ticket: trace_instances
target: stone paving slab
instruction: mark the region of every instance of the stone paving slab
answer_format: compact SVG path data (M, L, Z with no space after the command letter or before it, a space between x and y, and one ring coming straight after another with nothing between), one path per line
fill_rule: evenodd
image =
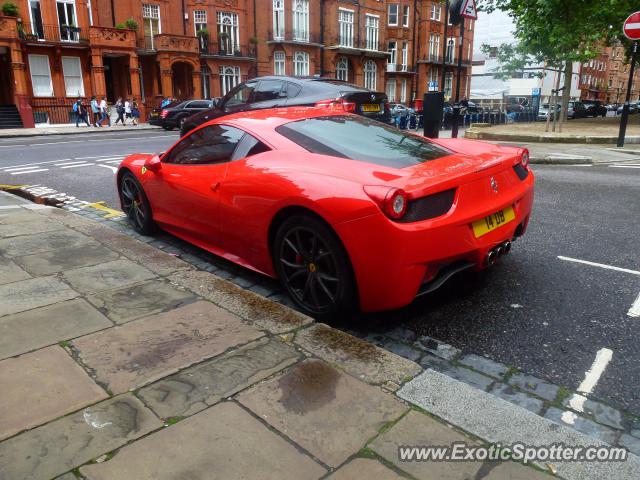
M613 445L615 442L618 434L616 431L592 421L586 418L578 416L572 413L554 407L550 407L545 414L545 418L547 418L562 425L566 425L579 431Z
M526 467L520 464L513 462L505 462L497 464L488 463L487 461L486 466L483 470L488 470L488 474L482 477L482 480L552 480L553 478L557 478L548 473L533 469L532 467Z
M152 382L205 359L219 354L232 347L250 342L262 336L262 333L243 323L239 318L206 301L201 301L164 313L154 315L84 337L73 342L73 348L77 350L81 361L91 369L99 382L105 385L114 393L120 393Z
M34 275L45 275L73 269L81 267L90 266L115 260L120 256L116 253L107 249L99 244L91 244L67 248L64 248L50 252L46 252L20 257L13 258L15 262L22 266L23 269Z
M487 375L500 379L506 374L509 368L503 364L492 360L488 358L473 354L466 354L458 361L461 363Z
M516 386L523 390L530 392L546 400L550 401L554 400L559 390L558 386L551 384L533 376L523 373L516 373L508 379L508 383Z
M327 478L327 480L403 480L407 477L401 477L395 472L376 460L363 458L356 458L340 468Z
M152 280L143 283L98 293L87 297L88 301L116 323L121 324L151 314L169 310L194 301L196 298L191 292L175 287L164 281L158 280Z
M258 328L265 329L273 333L284 333L311 323L312 319L303 314L238 286L213 274L202 271L180 271L168 277L171 282L185 287L199 295L223 307L241 317L255 324Z
M110 321L94 308L82 299L76 299L11 315L0 317L0 359L20 354L46 346L55 344L62 340L66 340L88 334L114 325Z
M12 223L4 223L0 218L0 238L10 238L25 235L32 235L37 233L50 232L65 228L63 224L52 220L46 219L37 221L28 221Z
M110 399L16 436L0 444L0 478L10 480L48 480L113 450L162 426L161 422L137 399L131 393Z
M544 406L544 402L540 399L534 398L522 392L516 390L512 386L500 383L495 384L489 392L499 397L529 410L536 414L540 414Z
M162 418L185 416L191 415L208 407L275 373L300 360L302 355L291 346L275 338L263 338L247 345L178 373L141 389L138 394L152 410Z
M239 395L238 400L267 422L329 466L336 467L361 449L370 438L385 424L400 417L408 409L393 396L337 370L319 360L308 360L292 367L282 375L255 386Z
M56 277L42 277L25 280L3 285L0 285L0 316L16 313L44 306L71 299L80 295Z
M383 384L389 382L400 384L416 375L422 371L421 367L415 363L341 331L334 329L323 324L314 324L308 328L298 331L294 340L297 345L330 363L338 365L352 375L368 383L377 384Z
M18 266L15 262L11 260L6 258L0 257L0 285L11 283L31 278L31 276L24 270Z
M620 411L602 403L591 399L584 399L584 401L581 405L579 413L583 412L594 417L597 422L611 427L617 429L624 430L622 415ZM563 406L569 408L573 408L571 404L571 400L574 396L568 396L563 402Z
M13 238L0 239L0 254L10 258L13 257L24 256L38 253L58 250L75 246L97 244L92 238L75 231L68 229L60 230L29 235L22 238L18 241Z
M126 259L122 259L87 267L83 267L63 272L63 277L76 290L83 293L88 294L133 284L154 278L154 274L138 264Z
M38 351L0 361L0 413L0 441L22 430L40 425L55 418L106 398L107 394L95 384L82 368L60 347L52 346Z
M481 462L468 462L398 461L398 446L422 446L451 445L455 442L464 442L471 445L478 443L422 413L411 411L390 429L378 437L370 444L369 448L387 460L418 479L468 479L475 478L482 464Z
M80 471L90 480L124 479L147 480L171 480L246 479L277 480L289 479L304 480L318 479L326 473L325 469L268 428L232 401L217 405L121 449L110 461L82 467Z

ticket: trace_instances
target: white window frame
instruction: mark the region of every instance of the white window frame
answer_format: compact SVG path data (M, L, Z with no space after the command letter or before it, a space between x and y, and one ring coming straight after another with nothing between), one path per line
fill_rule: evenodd
M445 75L444 93L446 98L451 98L453 91L453 73L451 72L446 72Z
M404 5L402 11L402 23L403 27L409 27L410 23L410 6L408 5Z
M456 56L455 53L456 38L454 37L448 37L445 52L445 61L451 64L455 63Z
M145 35L144 30L144 24L145 20L149 20L150 30L151 33L150 38L150 45L152 49L154 49L155 35L162 33L161 21L161 17L160 6L157 4L149 4L143 3L142 6L143 30L143 36ZM154 20L157 21L158 32L153 31Z
M231 90L241 83L240 67L235 66L219 66L219 73L221 88L221 95L224 96Z
M277 49L274 53L274 75L286 75L286 57L285 52Z
M336 79L344 81L349 81L349 60L345 57L340 57L336 64Z
M354 45L354 10L343 8L339 8L338 12L339 34L339 44L340 46L352 48Z
M65 85L65 91L66 97L82 97L85 95L84 84L83 72L82 67L82 63L80 57L68 56L62 56L61 59L63 74L64 81ZM77 65L78 69L77 71L78 75L69 75L67 70L65 67L65 59L70 60L77 61ZM67 80L68 77L76 77L79 79L79 83L80 89L76 92L69 92L69 86Z
M197 32L202 28L207 28L207 10L194 10L193 13L194 33L197 37Z
M375 92L377 84L377 67L376 63L372 60L367 60L364 65L364 87Z
M388 6L388 25L391 26L397 26L398 24L400 8L398 3L390 3ZM394 9L396 13L392 13L392 9ZM395 17L395 21L391 19Z
M309 42L309 0L292 0L292 17L293 39L296 41Z
M228 42L229 49L225 51L226 55L234 55L235 50L240 50L239 27L239 16L236 12L217 11L216 14L218 35L224 32L228 34Z
M47 55L29 54L28 57L30 74L32 86L33 94L34 97L54 97L54 95L49 58ZM49 84L49 89L50 93L47 95L36 93L35 86L33 81L34 75L34 71L33 67L32 58L45 58L47 62L47 68ZM39 77L44 77L44 75L36 75Z
M369 50L373 50L377 51L379 47L378 45L379 39L379 15L367 14L365 16L365 49Z
M436 67L432 67L429 71L429 83L434 82L436 82L436 88L439 88L440 78L439 73L439 69ZM427 85L427 91L431 91L429 89L429 85Z
M408 43L407 41L403 41L402 45L401 58L402 61L401 66L401 71L405 72L408 71Z
M386 85L385 92L387 96L390 103L395 103L396 101L396 83L395 76L394 78L388 79L386 83Z
M286 31L285 12L284 5L286 0L273 0L273 40L284 40Z
M296 51L293 56L294 76L310 76L309 54L303 51Z
M441 22L441 11L442 9L440 4L432 3L431 8L430 20L439 22L440 20Z
M211 71L207 65L201 65L201 76L202 94L202 98L207 99L211 99L211 87L210 83L211 79Z
M60 21L58 9L58 4L71 5L73 6L73 16L74 26L78 28L78 20L76 4L76 0L55 0L56 8L56 15L58 20L58 24L60 39L60 41L67 42L79 42L79 33L70 33L70 39L64 40L62 37L62 30L61 28L62 24Z
M400 102L404 104L407 102L407 81L406 77L401 79L400 98Z
M429 60L431 61L438 60L439 55L440 43L440 35L435 33L431 33L429 41Z
M397 56L397 40L389 40L388 43L388 52L390 55L386 58L388 59L387 70L389 72L396 72Z

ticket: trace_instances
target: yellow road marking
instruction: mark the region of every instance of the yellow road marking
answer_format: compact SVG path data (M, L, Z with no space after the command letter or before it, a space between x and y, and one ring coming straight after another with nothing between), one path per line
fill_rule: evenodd
M26 186L27 185L16 185L0 184L0 189L3 190L11 190L20 189Z
M103 218L108 219L106 218L111 218L115 217L124 216L123 212L110 208L106 206L104 201L95 202L85 205L107 213Z

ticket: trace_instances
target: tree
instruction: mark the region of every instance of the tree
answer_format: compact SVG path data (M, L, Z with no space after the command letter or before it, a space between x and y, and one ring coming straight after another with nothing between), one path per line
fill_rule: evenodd
M585 62L596 57L603 45L608 43L618 36L624 20L637 6L637 0L484 0L483 9L490 12L497 9L507 12L514 19L515 29L514 34L518 42L518 47L524 54L543 59L548 64L556 66L564 65L564 88L562 96L561 121L566 120L566 113L570 95L571 82L573 74L573 62Z
M536 63L540 63L543 59L539 59L535 58L527 52L517 43L514 44L504 43L496 47L491 46L488 44L481 44L481 52L488 56L494 56L499 66L492 72L494 77L503 80L511 78L515 74L524 72L525 68Z

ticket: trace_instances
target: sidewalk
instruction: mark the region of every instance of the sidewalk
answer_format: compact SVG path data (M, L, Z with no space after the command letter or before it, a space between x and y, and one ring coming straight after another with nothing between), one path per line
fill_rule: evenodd
M502 443L604 445L600 441L540 417L513 404L368 343L306 317L99 223L68 211L38 205L0 191L0 392L0 479L170 479L185 478L334 479L468 478L540 480L551 477L539 469L513 462L407 462L398 460L398 446ZM538 466L570 479L639 478L640 458L632 455L623 463L567 463Z
M31 128L7 129L0 129L0 139L5 138L13 138L39 136L55 135L92 134L106 132L132 131L149 130L161 130L161 127L151 125L147 123L142 123L137 126L129 126L113 125L110 127L101 127L97 128L92 126L88 127L86 125L78 127L73 124Z

